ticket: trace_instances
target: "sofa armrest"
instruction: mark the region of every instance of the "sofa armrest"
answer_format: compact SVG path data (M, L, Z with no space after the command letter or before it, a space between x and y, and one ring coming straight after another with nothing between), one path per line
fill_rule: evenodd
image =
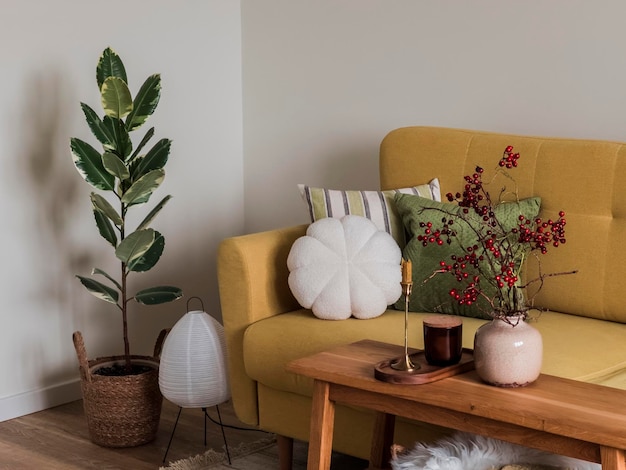
M239 419L247 424L258 425L258 414L256 382L249 378L246 372L243 357L243 341L246 328L256 321L300 308L288 287L288 277L287 258L292 245L296 239L305 235L307 225L298 226L223 239L218 250L218 278L222 317L225 331L228 354L229 373L233 405Z

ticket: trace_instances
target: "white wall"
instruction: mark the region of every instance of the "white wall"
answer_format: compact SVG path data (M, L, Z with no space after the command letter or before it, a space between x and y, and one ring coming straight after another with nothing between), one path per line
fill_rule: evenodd
M103 49L111 45L123 58L134 93L150 73L161 72L164 89L159 107L149 123L156 127L157 138L166 137L174 140L165 182L153 202L170 193L174 196L153 224L166 236L166 250L158 265L136 281L137 288L163 283L181 286L188 298L194 294L203 298L205 309L219 317L215 261L217 244L226 236L243 231L241 60L240 3L233 0L205 0L132 2L111 0L105 4L78 0L5 0L2 4L0 96L0 246L1 253L0 290L3 303L0 313L0 421L79 397L77 363L71 340L72 331L82 330L90 357L123 353L121 322L116 309L92 297L77 283L74 273L89 275L92 265L114 270L113 255L94 227L88 196L91 189L74 170L69 150L69 136L77 136L96 144L86 126L78 102L84 101L99 110L94 68ZM131 348L135 354L149 354L160 329L172 326L187 309L184 300L167 306L134 308L131 319Z
M448 0L444 1L388 0L242 0L245 192L246 231L254 231L307 222L306 214L296 189L297 183L356 189L378 189L378 145L386 133L393 128L410 125L434 125L537 135L626 140L626 30L622 24L626 14L624 1L546 0Z

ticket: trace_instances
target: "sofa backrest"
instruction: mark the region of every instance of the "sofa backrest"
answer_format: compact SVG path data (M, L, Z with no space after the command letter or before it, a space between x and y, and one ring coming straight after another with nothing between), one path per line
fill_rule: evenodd
M578 274L552 277L546 280L543 289L535 300L535 306L566 313L626 323L626 302L622 295L626 286L626 143L555 138L531 137L432 127L407 127L392 131L382 141L380 155L380 183L383 190L422 184L435 177L439 178L443 198L447 192L462 191L465 175L472 174L477 164L485 169L483 181L490 181L505 148L511 144L521 155L518 168L509 171L516 181L500 177L488 185L491 196L496 196L502 186L512 191L517 183L519 197L538 196L542 198L541 218L557 218L560 210L566 211L566 243L541 258L541 270L545 273L579 270ZM528 268L528 280L536 277L540 265L530 262Z

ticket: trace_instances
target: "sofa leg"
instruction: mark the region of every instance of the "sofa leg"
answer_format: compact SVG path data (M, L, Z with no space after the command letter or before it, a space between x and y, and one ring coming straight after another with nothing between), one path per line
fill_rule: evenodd
M293 458L293 438L288 437L280 435L277 435L278 452L279 462L279 470L292 470Z

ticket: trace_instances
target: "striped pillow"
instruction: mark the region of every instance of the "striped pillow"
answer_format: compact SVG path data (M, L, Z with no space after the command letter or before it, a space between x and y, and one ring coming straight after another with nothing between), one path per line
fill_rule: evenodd
M394 194L399 193L418 195L441 203L439 180L435 178L429 183L409 188L381 191L335 190L320 188L315 188L301 184L297 185L301 194L308 206L311 223L326 217L340 218L346 215L358 215L370 219L379 229L388 233L393 237L402 249L406 244L404 228L394 202Z

